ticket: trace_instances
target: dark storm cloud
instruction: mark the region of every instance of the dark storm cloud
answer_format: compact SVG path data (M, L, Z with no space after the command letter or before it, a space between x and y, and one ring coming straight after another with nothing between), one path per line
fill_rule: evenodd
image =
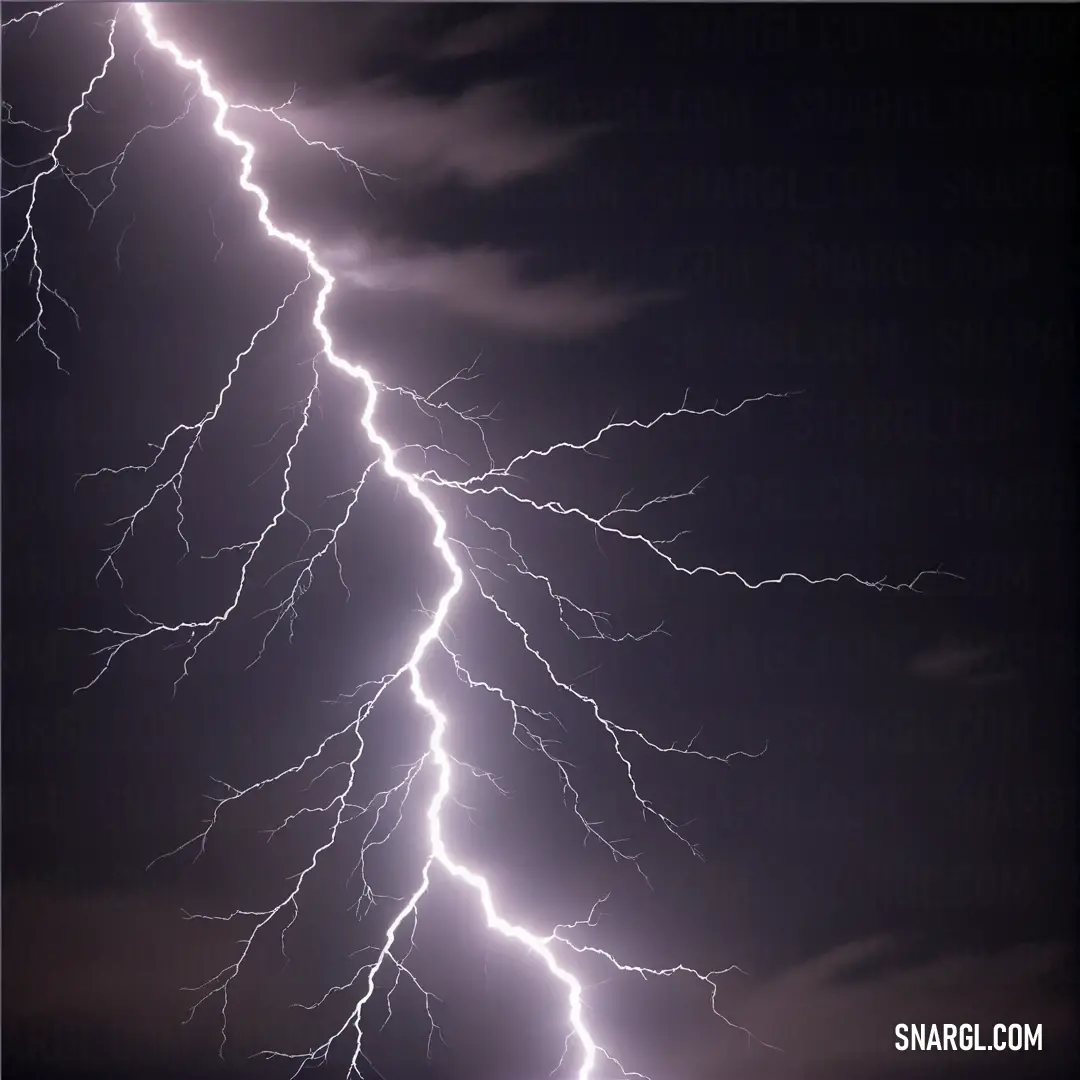
M542 10L528 7L505 7L457 20L451 27L434 34L415 11L394 15L395 5L376 6L376 13L361 20L359 38L354 25L335 34L334 11L321 9L317 38L328 42L334 69L346 54L355 56L360 75L300 88L282 112L308 140L325 142L368 168L396 178L413 191L447 186L485 192L568 166L575 152L597 131L596 127L557 127L538 119L528 100L526 83L520 80L482 81L475 75L452 94L437 96L417 89L415 83L396 76L375 76L371 58L409 46L416 67L439 65L497 51L526 34L544 19ZM319 245L345 279L364 289L409 294L452 315L506 330L556 338L584 337L620 325L641 308L668 295L599 282L586 271L538 280L528 277L523 256L481 236L453 248L407 243L402 235L377 242L367 238L344 240L335 226L333 243ZM243 124L255 124L263 161L284 170L337 167L297 141L246 113ZM290 34L275 33L261 49L283 66L282 48L304 56L307 46L290 43ZM192 9L185 17L194 38L230 15L211 14L205 21ZM297 16L291 8L283 14L286 29ZM223 59L222 68L232 72L237 65ZM304 186L318 181L310 173ZM407 233L407 220L397 227ZM390 184L386 198L395 198Z
M411 182L439 182L453 179L482 189L495 186L560 165L588 135L591 129L558 130L532 119L523 101L519 84L510 81L481 83L468 88L455 97L439 98L414 94L395 80L384 79L349 88L331 101L308 105L296 103L286 113L308 137L341 147L357 160L380 171L403 175Z
M202 3L169 4L162 22L194 51L213 59L215 67L228 72L229 77L250 90L265 83L268 73L286 74L304 89L323 96L355 82L358 76L369 78L391 66L454 62L496 52L527 35L547 17L542 7L504 5L479 15L465 5L438 11L433 19L433 5L417 3L327 4L322 0L298 0L294 3L266 5L261 19L253 21L242 5L216 5L212 11Z
M738 1017L749 1029L780 1044L783 1054L754 1054L755 1063L745 1073L759 1080L784 1080L789 1077L858 1080L908 1073L938 1075L948 1060L955 1064L972 1053L902 1052L895 1048L896 1023L980 1023L984 1043L996 1022L1042 1024L1043 1053L978 1055L980 1067L998 1065L1017 1073L1026 1065L1059 1065L1073 1047L1073 1003L1054 985L1071 963L1067 947L1043 941L985 954L946 954L914 964L898 961L892 939L884 937L861 940L835 949L795 967L756 987ZM687 1060L684 1075L712 1077L708 1051L697 1061Z
M191 1055L203 1060L218 1048L221 1024L220 997L203 1005L194 1023L184 1024L190 1010L202 994L191 991L237 958L237 941L252 925L185 919L177 896L155 889L68 890L40 885L10 885L4 893L5 963L5 1032L48 1029L60 1036L91 1031L124 1060L157 1061ZM228 1028L237 1047L279 1040L279 1045L302 1033L302 1020L278 996L296 989L282 984L283 961L279 953L260 975L257 967L232 986ZM226 910L220 900L204 896L195 909L209 913ZM272 1014L275 1018L273 1030L260 1018Z
M918 679L942 682L962 682L974 685L982 685L1009 680L1015 677L1015 673L998 667L996 650L988 646L950 642L944 642L920 651L910 660L909 671Z
M562 165L588 133L585 129L557 130L531 119L518 83L480 83L454 98L438 99L413 94L391 79L355 87L331 103L291 107L287 113L307 137L343 147L355 159L414 183L460 182L472 187L491 188ZM325 249L344 279L365 289L413 294L453 314L508 330L554 337L587 336L624 323L640 306L665 298L661 294L602 284L581 273L559 278L529 280L521 255L482 243L454 249L359 240ZM480 21L459 28L463 36L444 39L441 48L459 52L495 47L499 35L523 29L523 25Z
M941 1067L940 1055L930 1053L900 1054L894 1047L896 1023L967 1022L989 1026L999 1022L1043 1023L1046 1045L1060 1050L1071 1029L1071 1005L1051 989L1048 982L1063 970L1069 958L1064 947L1045 943L1025 945L986 955L945 955L914 965L889 964L890 940L883 938L860 941L831 951L772 980L757 997L749 1013L783 1032L789 1051L824 1075L871 1074L873 1064L886 1069L902 1066L923 1071ZM860 976L858 969L873 965L878 971Z
M328 4L320 0L299 0L295 2L264 4L257 19L253 19L248 5L189 3L159 5L158 22L190 51L210 60L215 73L243 98L257 98L269 84L297 84L304 92L333 93L335 88L355 80L359 72L372 72L380 64L417 56L426 46L422 31L423 5L410 3Z
M624 322L640 307L670 298L670 294L607 286L580 274L545 280L529 280L521 257L506 251L481 246L455 250L361 242L326 250L327 257L340 277L367 290L409 293L433 302L447 312L527 334L566 338L594 334Z
M434 59L460 59L495 50L513 42L534 28L545 16L541 8L515 5L492 11L452 29L433 47L431 54Z
M6 1014L12 1029L39 1024L70 1030L93 1030L109 1036L125 1047L125 1055L152 1056L183 1048L181 1021L191 1004L179 988L197 984L218 969L209 967L213 957L207 955L208 934L191 933L193 924L181 921L178 905L157 893L128 891L69 892L41 886L18 886L4 891Z
M983 954L947 954L916 963L898 962L893 942L885 936L858 941L830 951L765 980L752 980L732 1016L764 1039L777 1043L783 1052L757 1051L739 1069L745 1080L857 1080L941 1070L942 1053L901 1053L894 1048L897 1023L980 1023L986 1031L999 1022L1042 1024L1044 1052L1026 1056L1053 1065L1073 1049L1073 1003L1054 987L1071 962L1068 948L1053 942L1039 942ZM181 988L196 986L237 957L238 924L183 920L177 898L153 888L80 892L23 885L10 887L4 895L6 1022L12 1032L36 1027L64 1036L92 1030L128 1062L192 1059L210 1054L220 1039L220 1000L206 1003L191 1026L182 1023L199 995ZM288 970L274 946L234 987L230 999L229 1036L238 1055L270 1044L278 1048L304 1043L310 1036L303 1011L286 1007L312 995L288 982ZM696 1026L676 1051L675 1074L696 1080L712 1080L719 1075L715 1044L700 1041L704 1029ZM1015 1073L1026 1055L1004 1054ZM210 898L203 899L202 910L222 909Z

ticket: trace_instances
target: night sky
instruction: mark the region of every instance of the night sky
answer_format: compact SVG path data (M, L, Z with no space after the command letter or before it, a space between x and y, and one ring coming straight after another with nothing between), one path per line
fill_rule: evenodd
M514 491L603 513L632 488L631 503L701 485L694 497L651 506L635 523L681 563L736 570L752 583L788 571L904 583L937 566L958 576L922 578L919 593L793 581L746 590L735 578L679 575L648 550L564 518L432 487L454 535L475 548L501 545L464 508L509 531L528 564L580 604L611 613L613 635L666 631L640 642L574 641L544 589L477 550L481 576L565 679L654 741L736 756L726 765L630 749L641 791L684 830L702 860L635 806L608 739L584 706L556 692L469 578L446 639L470 671L561 720L534 727L560 742L590 821L635 854L650 883L583 833L551 764L514 741L509 708L460 682L445 652L432 657L427 684L450 714L452 751L498 777L508 796L463 773L446 825L454 851L490 875L503 909L537 931L585 917L596 898L611 894L588 941L639 965L743 969L720 979L719 1011L783 1052L766 1049L710 1014L707 988L579 963L592 1028L626 1066L659 1080L789 1080L1056 1075L1075 1050L1075 628L1073 414L1075 7L322 5L154 5L161 30L206 64L229 99L276 106L309 138L338 147L376 174L366 180L268 118L237 112L277 220L310 239L339 281L327 317L342 356L365 362L379 381L427 393L480 358L444 399L480 417L494 461L669 410L782 393L725 417L684 417L606 437L591 456L562 451L518 467ZM317 359L307 283L244 360L184 479L186 557L170 492L157 499L109 570L96 575L117 528L178 465L75 482L81 473L151 461L154 443L211 408L235 358L304 274L301 258L265 238L202 98L173 126L193 88L120 11L114 61L61 150L72 175L113 160L141 127L119 168L41 182L34 221L45 278L79 313L45 297L45 349L36 334L29 245L3 274L3 1068L25 1077L289 1077L289 1063L249 1058L258 1049L305 1050L341 1025L357 995L334 996L320 1013L289 1009L350 978L397 908L388 899L357 920L356 825L309 880L282 958L279 921L260 938L230 992L229 1040L219 1061L220 997L184 1024L195 986L235 960L243 926L183 919L277 904L324 834L326 818L307 814L267 844L265 830L336 792L334 776L285 784L226 808L205 849L146 865L199 832L218 779L242 788L299 761L356 711L334 699L400 665L445 584L426 523L394 483L373 475L331 557L253 666L288 578L271 576L335 515L373 456L358 425L363 389ZM484 930L473 896L436 869L410 957L442 1031L428 1064L422 998L404 978L385 1030L385 994L371 1001L372 1080L531 1080L550 1074L563 1051L565 1004L533 958ZM30 179L53 140L69 111L106 56L110 6L78 3L3 29L4 191ZM182 635L131 644L92 688L101 640L62 627L140 627L129 608L166 621L208 618L229 603L243 555L205 556L258 535L280 500L283 459L316 369L321 390L291 472L290 511L260 553L240 605L172 693L187 653ZM892 1027L900 1022L1042 1023L1041 1054L898 1053ZM370 717L357 784L366 801L423 751L426 721L398 685ZM399 831L368 866L374 892L400 897L417 885L423 781ZM444 455L429 464L460 478L486 467L478 428L446 414ZM403 399L389 399L379 414L396 443L435 443L440 429ZM3 201L3 250L25 229L26 191ZM338 1052L322 1075L346 1076Z

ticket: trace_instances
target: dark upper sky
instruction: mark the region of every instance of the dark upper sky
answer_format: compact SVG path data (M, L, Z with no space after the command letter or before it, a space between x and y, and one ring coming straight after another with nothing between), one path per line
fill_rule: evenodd
M480 378L452 388L446 399L481 416L495 461L668 409L796 390L723 419L685 417L605 439L596 458L563 452L516 469L515 492L601 511L703 483L694 498L651 507L636 523L682 563L737 570L751 582L787 571L903 582L939 565L965 579L924 579L921 594L794 582L749 591L733 579L680 575L642 548L495 497L467 501L575 602L612 613L614 634L667 630L642 642L574 642L542 588L476 551L502 578L481 576L564 678L657 742L765 754L723 765L632 750L640 788L701 850L703 861L636 809L603 732L580 704L556 693L472 583L446 638L468 669L563 722L532 721L572 761L585 815L636 853L653 886L582 835L552 766L514 741L509 710L459 683L445 654L430 664L429 685L451 713L454 752L499 776L510 797L464 778L447 826L456 851L489 873L506 908L535 929L583 917L597 896L612 895L590 942L637 964L744 968L720 980L719 1008L784 1054L753 1047L709 1013L705 988L580 966L595 1031L628 1067L665 1080L966 1075L972 1055L898 1054L891 1030L900 1021L1043 1023L1043 1054L993 1056L1003 1075L1033 1075L1070 1054L1075 876L1074 604L1070 269L1074 181L1068 77L1077 13L1072 7L242 5L154 5L155 17L235 101L290 105L279 114L382 176L361 177L271 120L240 111L231 120L260 146L256 169L277 220L310 238L340 282L327 316L340 350L386 382L428 392L479 356ZM33 224L45 279L80 315L46 295L43 345L35 333L29 244L3 275L3 726L5 1066L15 1075L289 1075L281 1062L248 1062L255 1049L305 1049L348 1016L344 996L313 1017L287 1008L347 979L394 912L388 900L357 921L356 831L306 888L283 963L277 923L260 937L230 995L230 1043L218 1065L219 998L182 1026L195 986L235 959L239 928L181 918L277 904L326 825L310 814L266 846L262 831L334 794L342 771L229 806L202 857L145 865L198 831L216 777L243 788L298 761L353 714L325 701L397 665L444 584L419 516L385 479L367 486L332 558L253 667L273 607L295 577L270 576L336 515L373 455L358 432L359 388L317 360L321 392L290 474L290 516L268 537L234 617L201 648L174 697L184 638L133 643L91 689L100 641L61 626L139 628L128 607L165 621L209 618L229 603L244 555L199 558L256 536L275 513L286 452L312 381L311 285L305 285L246 359L183 479L187 559L171 492L159 495L108 572L94 578L117 527L180 462L174 445L155 471L74 482L81 472L151 460L150 444L211 408L235 358L304 273L300 260L265 240L200 98L182 120L187 82L120 11L113 60L40 189ZM561 1004L532 961L483 933L472 898L438 874L422 908L413 959L444 1035L427 1067L420 995L403 980L391 1024L376 998L368 1052L383 1076L520 1080L548 1074L562 1053ZM33 178L56 128L105 59L111 6L75 4L3 29L4 190ZM365 802L423 750L424 718L395 690L367 724L356 797ZM398 896L416 885L422 781L399 834L371 857L371 888ZM448 415L442 471L458 479L484 468L478 429ZM396 400L380 413L396 442L433 443L439 425ZM504 543L465 514L462 497L434 488L455 535L479 548ZM25 229L26 191L3 202L4 251Z

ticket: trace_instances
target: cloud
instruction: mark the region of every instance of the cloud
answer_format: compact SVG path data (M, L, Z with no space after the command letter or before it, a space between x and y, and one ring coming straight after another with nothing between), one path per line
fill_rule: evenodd
M221 997L204 1002L189 1025L185 1019L202 994L185 988L200 987L208 977L236 961L242 927L237 923L183 918L181 897L153 887L71 890L56 886L20 883L4 888L4 1036L14 1046L25 1032L48 1031L58 1054L88 1033L98 1042L94 1052L131 1061L212 1061L221 1038ZM266 952L255 949L248 957L246 978L234 984L230 993L229 1038L237 1048L258 1049L270 1042L300 1042L311 1035L310 1021L290 1004L326 990L304 983L305 965L286 965L277 940ZM229 910L221 898L206 894L191 904L198 913ZM265 1021L267 1014L275 1017L272 1030Z
M600 126L557 127L537 118L528 106L523 80L477 82L451 95L434 96L417 90L398 75L368 76L356 83L316 91L305 100L303 89L279 111L308 141L326 143L378 173L396 178L414 192L455 184L484 192L561 167ZM342 279L368 290L408 294L454 315L504 330L558 339L586 337L622 324L643 307L670 298L674 294L603 283L586 273L540 278L527 274L525 257L479 237L454 247L410 245L399 237L393 241L343 240L338 228L320 247ZM501 8L458 23L433 41L430 35L415 48L419 67L497 50L530 30L545 14L537 9L523 6ZM253 126L265 156L286 163L286 169L333 168L322 156L310 153L285 128L247 112L242 123ZM373 36L384 49L411 27L413 40L426 35L409 19L384 27ZM295 190L310 191L310 177L294 173ZM390 228L408 230L408 206L396 205L403 218Z
M207 950L208 934L191 934L192 924L181 921L178 904L151 890L71 892L49 887L23 885L6 889L4 894L6 1013L11 1032L39 1025L54 1025L69 1031L91 1030L123 1043L126 1054L157 1055L163 1050L179 1051L192 1041L180 1024L192 1003L179 988L202 983L216 956Z
M672 298L672 293L639 291L601 284L582 274L539 280L527 278L522 258L506 251L480 246L455 250L356 243L328 250L327 257L337 275L364 289L409 293L433 302L448 312L497 327L538 336L570 338L590 335L626 322L640 307Z
M392 79L383 79L352 88L331 102L306 105L298 103L283 111L310 138L341 147L351 156L378 171L401 174L411 180L442 181L453 179L485 189L550 169L567 158L595 128L557 130L530 118L521 97L519 83L509 81L480 83L451 98L424 97L408 91Z
M294 79L305 91L327 92L354 81L359 73L372 72L389 63L413 59L429 47L423 35L424 6L410 3L354 4L343 14L341 5L304 0L276 5L254 20L245 5L171 4L161 14L162 23L194 53L209 59L218 75L241 100L260 100L272 84L287 92Z
M916 653L910 661L909 670L915 678L943 682L963 682L973 685L983 685L1011 680L1015 673L986 666L996 653L993 648L985 646L944 642Z
M1053 941L1024 945L993 953L941 955L918 963L903 962L888 936L854 942L827 952L749 988L733 1017L763 1038L782 1046L782 1054L758 1049L736 1069L718 1067L715 1046L702 1044L698 1022L676 1044L670 1075L701 1080L737 1075L743 1080L876 1080L902 1074L940 1075L941 1066L961 1055L899 1052L894 1047L896 1023L981 1023L985 1032L997 1022L1042 1024L1043 1053L980 1055L979 1066L993 1075L996 1064L1019 1076L1026 1063L1052 1068L1075 1049L1074 1003L1054 985L1072 969L1071 952ZM199 995L183 991L237 959L238 924L182 920L179 897L153 888L73 892L54 887L11 884L3 895L5 942L5 1035L12 1045L27 1031L48 1031L56 1045L88 1031L101 1041L95 1052L122 1056L124 1060L210 1062L220 1039L220 1002L208 1002L188 1027L182 1022ZM298 1000L316 1000L325 989L331 957L340 957L340 944L329 931L314 944L320 963L284 965L275 933L267 934L267 948L248 957L249 971L230 996L230 1040L239 1054L268 1045L310 1045L317 1017L287 1006ZM194 904L197 911L223 910L221 899L206 895Z
M900 1052L894 1047L896 1023L980 1023L984 1042L996 1022L1042 1024L1043 1053L1013 1054L979 1056L979 1068L998 1064L1017 1076L1025 1065L1057 1066L1074 1048L1073 1002L1054 987L1054 980L1072 967L1067 947L1054 943L1025 944L994 953L941 955L919 963L901 962L891 939L879 936L839 947L778 975L755 991L738 1017L751 1031L781 1043L783 1054L755 1055L756 1065L746 1071L750 1077L848 1080L913 1073L939 1076L944 1065L971 1064L971 1054L940 1052ZM699 1067L692 1075L711 1076L710 1070Z
M534 28L545 17L542 9L529 5L506 6L487 13L476 19L452 28L432 49L431 56L436 59L459 59L497 50L519 38Z

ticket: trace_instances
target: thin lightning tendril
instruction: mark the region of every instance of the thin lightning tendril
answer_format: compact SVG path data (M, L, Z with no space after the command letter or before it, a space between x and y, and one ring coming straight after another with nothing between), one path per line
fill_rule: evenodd
M175 500L176 530L188 556L182 487L188 463L206 430L217 419L242 363L306 285L317 286L310 323L320 343L310 390L278 430L296 423L284 459L277 510L258 535L203 557L212 559L232 553L242 556L235 593L223 609L206 619L166 623L132 610L138 629L69 627L104 639L99 670L79 691L93 687L128 646L156 638L186 649L174 692L203 646L236 611L267 538L287 517L301 523L315 548L280 567L269 580L290 572L293 579L282 600L261 612L271 622L252 664L262 657L270 637L285 623L291 639L299 605L321 561L332 557L347 594L337 544L376 465L408 494L431 531L431 544L449 580L407 657L398 668L338 699L361 701L353 719L299 762L243 788L224 783L202 832L159 859L193 846L198 859L222 813L235 802L285 780L314 772L306 789L333 772L346 775L335 796L291 813L267 834L267 842L302 816L329 818L329 828L283 899L261 911L236 910L225 916L187 915L194 919L254 922L235 960L198 987L189 1018L213 996L221 999L220 1052L225 1052L229 991L257 939L273 923L282 921L281 950L299 913L299 892L347 824L366 819L353 872L362 889L355 908L361 917L389 898L373 892L366 875L366 858L394 834L420 776L434 777L434 791L426 808L428 847L413 892L401 900L381 945L368 947L375 956L305 1009L315 1010L340 993L358 995L345 1020L324 1042L302 1053L261 1052L297 1062L297 1070L326 1061L331 1048L351 1027L355 1033L349 1071L363 1077L362 1062L374 1071L363 1045L365 1011L382 976L390 977L383 1027L392 1017L392 998L403 977L422 997L432 1037L441 1036L431 1004L438 1001L405 964L414 949L420 909L436 867L469 887L479 901L488 927L531 953L566 994L566 1039L558 1070L576 1045L576 1080L597 1080L602 1061L635 1078L595 1037L586 1019L585 986L567 963L575 956L596 957L619 973L651 978L683 976L708 987L711 1010L727 1024L754 1037L719 1013L718 978L738 967L700 971L681 964L656 968L626 963L601 947L576 940L579 932L596 930L601 899L585 918L538 934L502 915L487 877L452 856L443 832L455 768L504 791L495 775L455 758L448 748L449 718L424 687L422 664L432 651L448 655L458 679L470 690L491 694L511 711L513 735L521 745L548 758L558 774L565 801L588 837L600 842L617 862L629 861L644 875L637 856L600 832L553 738L538 733L559 718L519 701L502 687L474 675L448 641L453 603L468 585L516 636L559 695L587 711L604 731L640 812L701 856L683 830L640 791L627 746L719 764L758 753L710 754L689 745L663 745L606 717L597 701L560 676L534 643L526 626L498 599L493 583L508 573L543 590L564 628L578 640L639 641L666 632L661 624L644 633L613 633L609 614L581 606L559 591L549 577L530 568L510 533L465 506L465 516L491 535L491 546L469 545L449 534L449 523L429 492L505 499L541 514L577 519L596 531L643 547L682 574L732 577L749 589L796 579L811 584L849 580L876 589L916 589L925 572L903 586L863 580L850 573L814 579L792 571L755 583L730 570L684 564L667 550L682 534L656 540L619 523L658 505L694 495L699 486L629 504L629 492L603 513L520 494L516 469L561 452L597 454L600 442L617 430L649 430L666 420L730 416L747 404L785 394L765 394L725 411L682 404L647 421L612 419L588 439L529 450L498 467L487 444L483 425L492 415L452 406L441 398L452 386L476 379L475 362L427 394L378 382L366 367L339 356L324 318L335 280L307 240L273 223L268 194L251 178L256 147L225 124L232 110L252 110L283 124L308 147L328 152L364 181L375 175L336 147L305 136L283 112L294 100L269 108L229 102L213 84L205 67L160 33L149 4L130 4L146 42L192 79L182 112L167 124L145 126L109 161L79 173L61 164L60 153L82 110L95 111L89 99L114 62L119 11L107 22L108 56L82 92L49 152L21 167L40 166L31 179L3 192L4 200L23 193L29 201L22 233L2 257L5 271L28 249L36 315L19 337L33 330L44 350L64 369L45 332L46 301L53 297L78 320L74 307L45 280L34 222L41 184L55 174L76 189L94 216L117 189L116 177L134 141L149 130L164 130L187 118L199 96L214 109L213 132L240 154L238 186L256 202L258 219L268 237L291 248L304 262L304 274L235 358L213 406L197 422L177 424L156 446L148 463L101 468L78 479L136 473L158 476L174 447L181 460L133 513L115 521L121 537L107 549L97 577L109 569L123 585L117 560L143 517L161 496ZM312 419L319 392L319 358L362 385L366 397L359 423L377 456L354 486L330 498L343 501L336 526L312 530L288 505L294 454ZM392 686L405 681L431 728L422 756L402 768L402 778L362 803L352 800L365 743L362 726ZM433 453L467 464L440 443L393 445L376 421L380 392L407 400L441 428L444 416L477 430L488 463L483 472L453 480L427 465ZM106 169L110 187L104 198L94 202L78 182ZM3 30L33 18L35 28L58 4L3 21ZM2 122L31 127L4 103ZM424 467L413 471L400 463L412 450ZM328 765L334 747L352 746L343 759Z

